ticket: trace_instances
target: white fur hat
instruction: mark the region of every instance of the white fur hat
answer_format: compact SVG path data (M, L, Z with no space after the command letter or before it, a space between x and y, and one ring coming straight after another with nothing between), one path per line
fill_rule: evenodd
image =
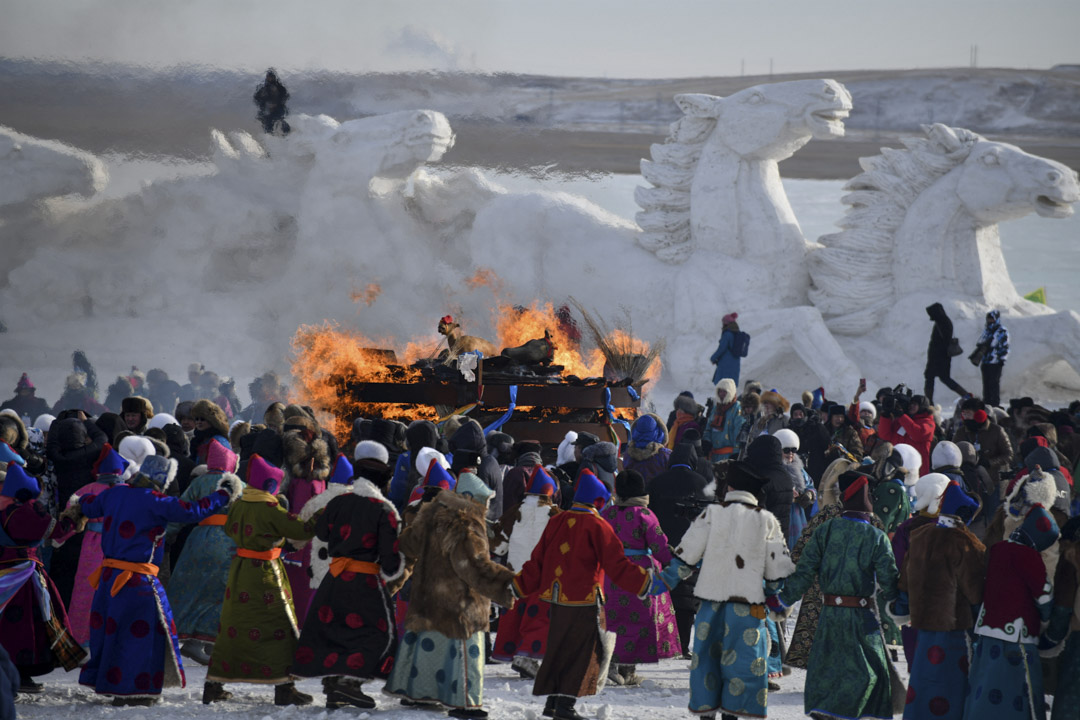
M877 416L877 411L873 403L866 401L861 401L859 404L859 412L869 411L875 419Z
M121 456L130 461L135 468L141 467L143 461L147 456L156 455L156 450L153 443L147 438L140 436L129 436L121 440L118 451Z
M364 440L357 444L354 450L354 460L369 459L374 459L386 464L389 462L389 453L386 447L380 443L372 440Z
M437 459L445 469L449 470L451 466L443 454L431 447L425 447L418 452L415 462L415 466L422 479L426 475L432 459Z
M717 383L715 387L718 394L722 389L726 394L727 401L729 402L735 399L737 395L737 389L734 380L728 378L724 378Z
M941 441L935 447L931 455L931 469L935 469L943 467L954 467L958 468L962 465L963 459L962 454L958 446L952 442L948 441Z
M574 443L579 435L573 430L567 432L563 440L559 445L557 455L556 464L559 465L574 461Z
M897 444L893 449L899 453L903 461L902 465L906 473L905 484L910 486L914 484L920 476L921 464L921 456L915 448L907 444Z
M793 431L787 428L783 428L776 431L773 435L776 439L780 441L782 448L790 448L792 447L798 450L800 446L800 441L798 435Z
M147 422L147 428L164 428L166 425L171 424L179 425L179 423L174 416L168 413L157 413Z
M33 427L44 432L48 432L52 424L55 420L55 416L46 413L37 417L33 424Z
M946 475L939 473L930 473L920 478L914 485L916 500L912 510L917 511L923 510L932 515L937 515L940 511L940 506L943 494L951 481Z

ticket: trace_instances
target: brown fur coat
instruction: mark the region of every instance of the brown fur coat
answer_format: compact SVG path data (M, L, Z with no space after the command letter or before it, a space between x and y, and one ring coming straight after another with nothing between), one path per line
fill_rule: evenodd
M489 601L508 607L514 603L509 584L515 573L490 561L484 507L462 496L444 490L424 506L400 536L400 549L408 559L415 559L409 605L404 628L414 631L436 631L450 638L462 639L489 627Z
M974 625L971 607L982 601L987 555L985 546L960 521L956 521L955 526L950 528L942 527L935 523L917 528L911 533L910 546L903 560L898 587L909 593L911 623L916 629L932 631L950 631L971 629Z
M285 460L284 465L286 480L296 477L319 479L326 479L330 472L330 466L331 460L327 443L315 433L304 429L288 430L283 434L282 439Z

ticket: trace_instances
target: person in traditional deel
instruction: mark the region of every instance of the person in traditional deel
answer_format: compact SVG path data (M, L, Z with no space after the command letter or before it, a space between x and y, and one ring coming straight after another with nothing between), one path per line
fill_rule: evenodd
M316 524L316 537L326 545L328 569L321 579L297 645L292 672L300 677L322 677L327 708L356 707L368 710L376 706L375 700L362 691L363 682L388 676L393 666L396 641L392 592L407 568L399 547L400 516L385 494L392 474L387 448L375 441L367 440L359 442L354 450L355 465L340 455L330 484L347 489L332 496ZM357 477L343 478L346 467ZM330 495L329 490L312 501Z
M970 687L964 709L963 720L981 720L988 717L997 720L1026 719L1045 720L1044 688L1038 646L1041 624L1050 619L1053 602L1053 592L1041 552L1056 544L1060 531L1051 514L1041 505L1034 505L1006 541L996 543L990 548L981 610L975 628L975 636L970 673Z
M799 559L796 570L785 582L781 592L765 600L771 610L783 613L806 592L815 576L819 578L824 600L809 659L804 692L804 711L812 717L837 718L890 718L904 706L902 683L888 659L875 610L875 589L886 601L896 597L898 574L888 536L871 524L872 513L867 474L850 470L840 476L838 483L843 505L843 515L829 520L815 530Z
M10 399L0 404L0 410L7 409L14 409L20 417L26 419L28 425L40 416L49 412L50 408L46 400L36 397L36 388L29 378L27 373L22 373L15 387L15 395Z
M287 101L290 96L285 86L281 83L273 69L268 69L263 82L258 86L253 99L258 108L257 118L262 125L264 132L272 135L279 128L282 135L288 135L291 129L285 118L288 114Z
M68 605L68 614L72 635L80 645L87 646L90 641L90 616L95 592L87 580L100 567L105 557L102 548L103 522L83 523L85 532L81 542L71 599ZM67 507L77 504L82 496L90 494L99 494L119 483L125 482L135 470L126 459L121 456L107 443L93 469L94 481L76 490L68 500ZM71 532L53 533L52 545L57 548L61 547L75 535L76 528L72 527Z
M735 461L728 473L728 490L722 502L709 504L687 530L675 551L675 558L664 570L661 577L672 588L690 575L694 566L701 567L694 594L702 601L696 619L690 679L690 712L710 720L719 712L724 720L738 716L766 717L768 701L768 662L770 638L766 625L766 602L778 589L784 579L794 571L779 520L762 506L769 479L744 461Z
M494 555L506 555L506 565L513 571L521 570L541 538L550 519L561 511L553 499L558 489L554 480L541 465L533 466L532 476L523 501L505 511L494 529ZM501 616L492 655L495 659L507 662L523 677L534 679L545 654L551 605L541 601L538 591L516 602L514 608Z
M617 636L612 662L615 673L609 673L609 678L620 685L639 686L643 680L636 672L637 664L656 664L662 659L682 655L671 596L666 592L640 600L606 578L605 584L607 624ZM667 538L660 527L657 517L648 507L649 499L644 478L634 470L625 470L616 477L614 501L601 512L601 516L609 523L624 546L624 554L636 565L659 573L672 559Z
M181 654L203 665L208 663L218 632L222 599L226 592L228 576L236 546L224 530L228 513L223 510L202 520L187 537L183 551L170 577L168 590L181 643ZM194 479L180 496L181 501L195 502L214 493L222 480L226 476L242 490L244 484L235 473L239 462L236 454L216 440L211 440L207 453L206 472ZM171 524L166 531L174 536L179 534L181 526Z
M533 687L533 695L548 695L544 714L558 720L582 720L574 708L578 697L596 694L606 679L616 637L606 629L603 588L605 576L640 599L653 589L660 593L667 590L658 580L653 584L654 573L632 563L624 554L622 543L609 524L597 512L610 501L611 493L592 472L584 468L579 474L572 508L550 519L529 560L513 578L513 594L520 599L539 591L541 600L550 604L551 613L546 652Z
M42 542L49 537L53 519L42 504L37 501L40 491L39 481L15 463L9 463L0 490L0 645L10 657L18 672L18 693L41 693L44 687L32 678L47 674L60 665L69 671L76 669L87 654L71 635L64 605L38 554ZM53 530L52 535L71 531L78 518L65 515Z
M81 497L77 506L84 517L102 522L102 548L105 558L100 569L89 580L96 590L91 610L90 659L82 669L79 682L95 689L98 694L113 696L113 705L152 705L158 700L164 687L183 687L186 682L170 605L157 574L161 562L166 525L171 522L195 523L225 507L240 490L223 478L217 491L195 503L187 503L165 493L165 477L138 474L128 483L119 483L97 494L87 494Z
M956 482L948 482L939 498L940 511L936 522L921 527L912 532L909 547L902 564L898 585L899 595L891 606L899 625L906 619L917 632L917 641L912 663L904 713L905 720L960 720L968 690L968 633L974 626L972 607L982 602L984 573L986 565L986 548L966 526L978 508L978 502L967 494Z
M1075 681L1080 675L1080 517L1074 517L1062 527L1059 541L1061 552L1054 582L1054 597L1050 620L1040 639L1040 655L1047 658L1057 658L1059 663L1058 674L1058 685L1055 692L1051 720L1080 720L1080 684Z
M297 690L289 669L293 662L299 631L290 585L281 560L281 547L286 539L307 540L314 536L317 518L301 521L286 509L283 497L278 494L284 471L272 466L256 454L249 459L245 486L238 501L230 508L224 531L237 545L236 554L232 559L220 617L220 626L208 667L202 701L206 704L230 699L232 695L223 687L227 681L275 685L274 705L309 705L313 697Z
M405 706L445 706L453 718L487 718L483 705L484 635L488 627L491 601L510 608L514 598L510 585L514 572L491 561L486 528L486 500L493 492L472 473L461 472L461 478L454 478L436 457L429 465L421 509L400 535L400 549L408 560L415 563L409 603L394 665L383 692L400 699ZM483 501L476 501L453 490L465 479L469 495ZM418 462L426 456L421 452Z

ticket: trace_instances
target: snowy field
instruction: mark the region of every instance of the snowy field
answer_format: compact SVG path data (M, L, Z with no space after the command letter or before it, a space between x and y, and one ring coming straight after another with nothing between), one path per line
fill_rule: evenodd
M113 708L108 698L97 696L88 688L78 685L76 672L56 671L38 680L46 685L46 692L37 696L21 696L16 706L20 718L57 718L68 715L92 720L98 718L240 718L254 720L284 720L375 717L388 720L420 720L445 716L439 712L403 708L398 700L381 694L381 680L367 684L364 691L376 698L379 707L371 712L350 708L328 711L325 707L319 679L297 683L300 689L314 696L315 704L302 708L273 706L273 686L231 684L226 687L235 695L230 701L209 706L200 704L206 669L185 659L187 688L165 690L161 703L153 708ZM691 717L687 709L689 661L671 658L656 665L638 665L638 673L647 679L640 688L607 687L599 695L578 701L577 710L587 717L602 720L663 720ZM531 695L532 681L521 679L507 664L487 665L484 691L485 705L492 720L542 720L543 699ZM768 717L783 720L803 718L803 689L805 671L794 669L791 676L780 678L781 691L769 693ZM901 653L900 673L906 678L906 667ZM788 622L789 636L794 627L793 615Z

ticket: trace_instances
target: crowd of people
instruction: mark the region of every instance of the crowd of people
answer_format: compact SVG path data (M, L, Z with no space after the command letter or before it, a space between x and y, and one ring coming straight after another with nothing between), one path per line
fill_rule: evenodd
M252 402L242 407L230 382L194 363L183 386L159 370L119 377L101 402L93 369L80 353L59 402L49 407L24 373L0 413L0 661L3 708L15 694L48 692L36 679L62 667L117 705L154 705L164 688L184 685L184 659L207 666L202 703L228 702L235 683L273 685L276 705L312 704L295 682L320 677L327 708L377 706L363 686L375 680L405 707L447 710L453 717L482 718L484 665L506 661L545 698L544 717L577 720L576 700L610 683L633 687L663 658L688 659L689 711L704 717L763 717L790 667L805 668L804 711L818 718L1041 718L1080 719L1080 508L1072 487L1080 456L1080 401L1052 410L1020 397L999 408L965 392L952 415L902 386L881 389L871 401L862 382L848 402L833 402L824 387L805 392L795 403L757 381L738 386L738 367L717 350L715 388L703 406L689 391L675 397L669 415L639 413L624 441L571 431L556 448L484 428L468 415L407 422L381 417L355 418L349 437L334 437L308 406L288 403L288 389L270 372L249 384ZM906 683L895 668L902 651L911 675ZM735 314L725 318L725 332L738 332ZM797 608L794 632L785 632L785 619ZM950 374L938 365L926 381Z

